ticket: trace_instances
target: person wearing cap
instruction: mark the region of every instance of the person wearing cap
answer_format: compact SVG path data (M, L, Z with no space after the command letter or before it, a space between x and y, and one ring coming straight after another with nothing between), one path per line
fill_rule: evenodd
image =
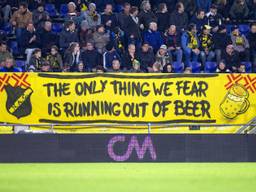
M217 32L213 34L213 40L215 51L216 59L217 63L219 63L221 59L221 55L225 52L226 46L231 43L232 43L231 40L230 36L227 33L226 26L224 25L220 25Z
M228 69L232 72L237 72L237 70L240 65L240 59L239 55L234 49L233 45L232 44L228 44L225 51L222 55L222 59L225 61L227 69Z
M190 61L194 61L196 62L198 61L198 57L200 53L199 46L200 45L199 42L197 35L197 31L196 26L195 24L190 24L188 27L187 31L183 33L181 39L181 43L185 58L185 66L189 66Z
M152 46L154 52L156 53L162 44L164 43L163 40L161 33L158 31L157 24L156 22L151 22L149 25L149 29L145 32L144 32L143 36L143 40L149 42L150 46Z
M172 62L172 57L169 53L166 45L163 44L157 52L156 55L156 62L160 63L161 65L161 69L163 69L163 67L167 64L173 63Z
M121 58L117 51L116 51L112 42L109 42L106 47L106 50L103 55L103 67L107 70L112 67L112 61L115 59L121 60Z
M140 57L140 61L141 65L140 68L145 72L151 71L149 70L152 69L152 65L154 64L155 60L155 56L153 50L150 46L148 42L143 42L142 47L140 49L140 54L139 52Z
M70 44L70 43L75 42L79 42L78 34L76 28L75 22L71 20L67 21L66 22L64 25L65 26L61 33L60 32L59 41L60 48L64 49L64 50L68 48Z
M238 52L240 57L243 61L248 61L250 60L249 43L245 35L241 34L239 30L238 26L234 26L232 29L231 38L232 43L234 48L234 50Z
M180 32L177 31L175 25L171 25L168 30L164 35L164 39L166 46L167 44L168 51L172 57L176 57L176 61L180 63L182 63L182 58L183 52L181 48L181 37Z
M248 18L249 13L249 9L245 0L235 0L233 3L233 4L229 12L230 15L232 19L239 20L243 20Z
M202 69L205 65L206 61L212 61L214 59L215 55L214 50L214 46L212 36L210 32L211 28L209 25L204 25L203 29L200 35L199 34L200 48L200 56L202 64Z
M218 13L218 9L217 5L213 4L212 4L210 8L210 11L206 14L208 22L208 26L209 24L212 28L212 31L215 32L218 30L218 26L222 24L223 22L223 17Z
M96 8L96 4L92 3L90 3L88 7L88 10L84 12L83 11L83 15L84 21L85 19L88 23L88 28L91 29L95 29L96 27L97 26L101 24L101 18L100 14L97 13Z

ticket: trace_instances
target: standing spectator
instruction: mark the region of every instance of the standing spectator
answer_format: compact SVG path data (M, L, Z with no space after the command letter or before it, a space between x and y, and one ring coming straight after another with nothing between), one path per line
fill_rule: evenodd
M139 55L140 60L140 64L141 64L140 68L145 72L150 71L151 68L152 70L152 67L155 61L155 56L151 47L150 47L148 42L144 42L141 48L140 53L140 57Z
M91 29L95 29L96 27L97 26L101 24L101 18L99 14L97 13L96 9L96 5L94 3L90 3L89 5L89 9L85 12L84 13L84 18L88 23L89 28Z
M93 42L95 46L95 47L101 54L105 52L105 47L108 43L110 41L110 37L109 33L107 33L106 34L105 29L103 25L99 25L99 27L98 25L95 33L94 31L93 38Z
M44 59L42 58L42 54L41 49L37 49L39 48L35 49L31 58L29 62L29 66L33 66L36 70L37 71L41 71L42 63L43 65Z
M11 5L10 5L8 0L1 0L0 5L0 12L2 9L3 19L4 23L7 23L9 21L11 14ZM1 12L0 14L1 16Z
M128 47L128 51L124 56L124 65L122 67L124 71L129 71L132 67L134 63L134 62L139 61L140 61L139 55L136 52L136 48L134 44L130 44Z
M201 32L203 26L206 25L207 25L207 19L205 15L205 11L202 9L198 9L195 15L192 17L191 22L192 23L196 24L197 28L198 31Z
M81 58L86 67L86 71L89 72L95 71L95 70L97 66L102 66L102 55L94 48L93 43L89 42L87 42L86 48L87 49L82 52Z
M141 11L139 15L139 19L141 24L141 29L143 29L147 30L149 28L149 24L152 22L157 22L157 18L153 12L151 10L151 5L149 1L148 0L144 0L143 2L142 0L141 7Z
M249 33L248 35L248 39L250 47L250 54L252 59L253 65L253 72L256 72L256 23L252 23L254 24L251 24L251 28Z
M36 37L39 43L39 45L42 50L43 55L50 51L52 45L56 45L58 41L58 39L57 35L52 32L52 23L50 21L46 21L42 30L38 31L37 35Z
M5 42L0 42L0 67L2 62L3 63L6 59L7 58L12 58L12 56L11 52L8 51L7 43Z
M227 33L226 27L225 25L221 25L216 33L214 33L213 38L214 45L216 58L217 63L221 62L222 54L225 50L228 44L232 43L231 40L230 36Z
M219 14L226 20L228 21L230 20L229 15L229 11L231 7L229 0L216 0L216 3L215 4L217 5Z
M123 12L122 12L118 14L117 15L117 20L119 25L122 30L124 30L125 22L128 18L130 15L131 6L129 2L128 4L127 1L124 5L124 7Z
M212 28L212 31L215 32L218 30L218 26L222 24L223 23L222 19L223 20L221 15L218 12L217 6L214 4L212 4L210 8L210 11L206 14L208 21L208 26L209 24Z
M121 58L117 51L115 50L114 45L110 42L106 47L106 51L103 55L103 66L106 70L107 69L111 68L112 64L112 61L115 59L121 60Z
M202 68L203 66L204 68L206 61L211 61L213 60L215 56L214 49L213 50L214 46L212 36L210 33L211 27L207 25L205 25L199 37L200 47L200 56L202 64Z
M182 34L181 41L182 47L184 52L185 60L185 66L189 66L191 59L192 57L192 61L198 61L198 57L200 53L199 46L199 41L197 35L196 25L195 24L191 24L188 26L188 30Z
M117 23L118 25L116 16L113 12L113 8L111 4L107 4L105 8L104 12L101 16L101 22L105 27L106 30L113 31L113 30L117 25Z
M249 14L249 9L245 1L246 0L235 0L229 12L232 19L241 20L243 20L247 18Z
M167 46L165 45L161 45L160 49L157 51L156 58L156 62L157 62L161 64L161 71L165 65L168 64L172 63L172 57L169 53L167 49Z
M179 2L183 3L185 11L186 11L188 16L190 17L193 16L197 9L196 4L196 0L179 0Z
M128 44L133 43L137 45L139 45L141 41L141 36L139 18L137 17L138 13L138 8L136 7L132 7L130 13L129 17L127 17L124 23L124 25L123 29L125 33L128 43Z
M167 7L165 3L160 3L158 6L158 10L156 14L157 20L158 28L160 32L164 33L167 28L168 28L169 24L169 18L170 16L168 12Z
M223 55L222 54L222 58L226 64L227 69L228 69L232 72L237 72L237 70L240 65L240 59L239 55L234 49L233 45L232 44L228 44L230 45L227 45L226 49Z
M112 4L110 5L114 6L114 0L94 0L95 4L97 5L97 9L99 12L103 12L105 7L107 4Z
M19 9L17 11L16 10L12 16L10 21L15 28L15 30L17 41L20 49L21 46L22 36L22 34L25 30L28 24L32 22L32 13L28 10L28 6L27 3L23 2L19 4Z
M81 59L81 55L80 48L79 44L75 42L71 43L69 47L66 51L64 57L64 71L69 71L74 72L77 67Z
M185 12L183 3L179 2L178 2L176 6L176 10L171 14L170 19L170 23L168 24L173 25L175 25L177 29L179 32L184 30L184 28L185 30L188 24L188 20L187 13Z
M250 60L249 43L246 37L240 33L238 26L234 26L232 29L231 39L233 46L234 50L238 52L240 57L243 61L248 61Z
M49 14L44 10L44 6L43 4L39 4L37 8L37 9L34 10L32 16L33 23L36 29L41 29L43 27L43 23L46 21L50 19Z
M60 37L59 42L60 48L64 49L64 50L68 48L70 44L70 43L74 42L78 42L79 41L78 34L76 30L76 26L74 22L75 21L70 20L68 21L63 25L65 26L61 33L60 32Z
M206 12L208 12L212 3L212 0L196 0L196 5L198 9L202 9Z
M114 47L120 56L122 56L124 54L125 50L125 39L123 31L120 31L122 30L118 27L115 27L112 34L111 35L111 40L109 41L113 42L114 46Z
M22 42L21 44L23 49L25 49L24 51L22 49L22 52L23 54L25 50L25 54L27 55L27 58L26 63L28 64L32 54L35 48L38 48L38 43L36 35L36 31L34 26L33 23L29 23L26 29L22 35Z
M59 52L58 51L58 47L56 46L52 46L51 48L51 52L47 55L46 59L49 63L50 67L53 72L61 72L63 69L63 63L62 58Z
M170 55L176 57L176 61L180 63L182 63L182 58L183 52L181 48L181 36L179 32L177 32L176 27L175 25L171 25L168 30L165 34L164 36L165 40L165 44L167 45Z
M23 71L19 68L14 66L14 59L11 57L6 57L4 62L4 66L0 68L0 72L21 72Z
M158 29L157 27L157 23L153 22L151 22L149 26L149 29L145 32L144 33L143 37L144 41L149 42L150 46L152 46L155 53L157 52L160 47L163 43L163 39L160 32L156 29Z

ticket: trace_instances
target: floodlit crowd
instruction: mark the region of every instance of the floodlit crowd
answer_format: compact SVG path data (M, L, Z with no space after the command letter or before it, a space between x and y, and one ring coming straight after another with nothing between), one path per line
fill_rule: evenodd
M247 73L256 72L256 0L147 0L76 0L72 1L58 0L30 0L26 1L8 0L0 0L0 72L19 72L23 71L34 72L99 72L164 73Z

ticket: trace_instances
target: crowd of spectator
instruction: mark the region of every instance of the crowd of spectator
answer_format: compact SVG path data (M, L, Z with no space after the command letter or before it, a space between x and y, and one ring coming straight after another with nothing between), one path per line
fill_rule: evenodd
M14 0L1 0L0 7L0 72L9 72L27 71L32 72L132 72L136 73L147 72L158 73L162 72L167 73L215 72L222 73L237 72L241 73L248 72L256 72L256 22L256 0L150 0L77 0L70 2L63 0L31 0L22 2ZM233 21L243 23L250 21L249 28L248 32L241 31L239 25L233 25L228 31L227 24ZM24 59L23 66L16 66L17 57Z

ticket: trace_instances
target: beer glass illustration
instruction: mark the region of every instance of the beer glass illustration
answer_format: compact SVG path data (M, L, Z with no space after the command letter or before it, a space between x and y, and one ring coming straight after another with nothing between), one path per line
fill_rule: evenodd
M245 113L248 109L250 105L250 104L248 100L249 94L248 92L243 85L238 84L234 84L230 89L223 100L220 105L220 110L223 116L229 119L233 119L239 115Z

